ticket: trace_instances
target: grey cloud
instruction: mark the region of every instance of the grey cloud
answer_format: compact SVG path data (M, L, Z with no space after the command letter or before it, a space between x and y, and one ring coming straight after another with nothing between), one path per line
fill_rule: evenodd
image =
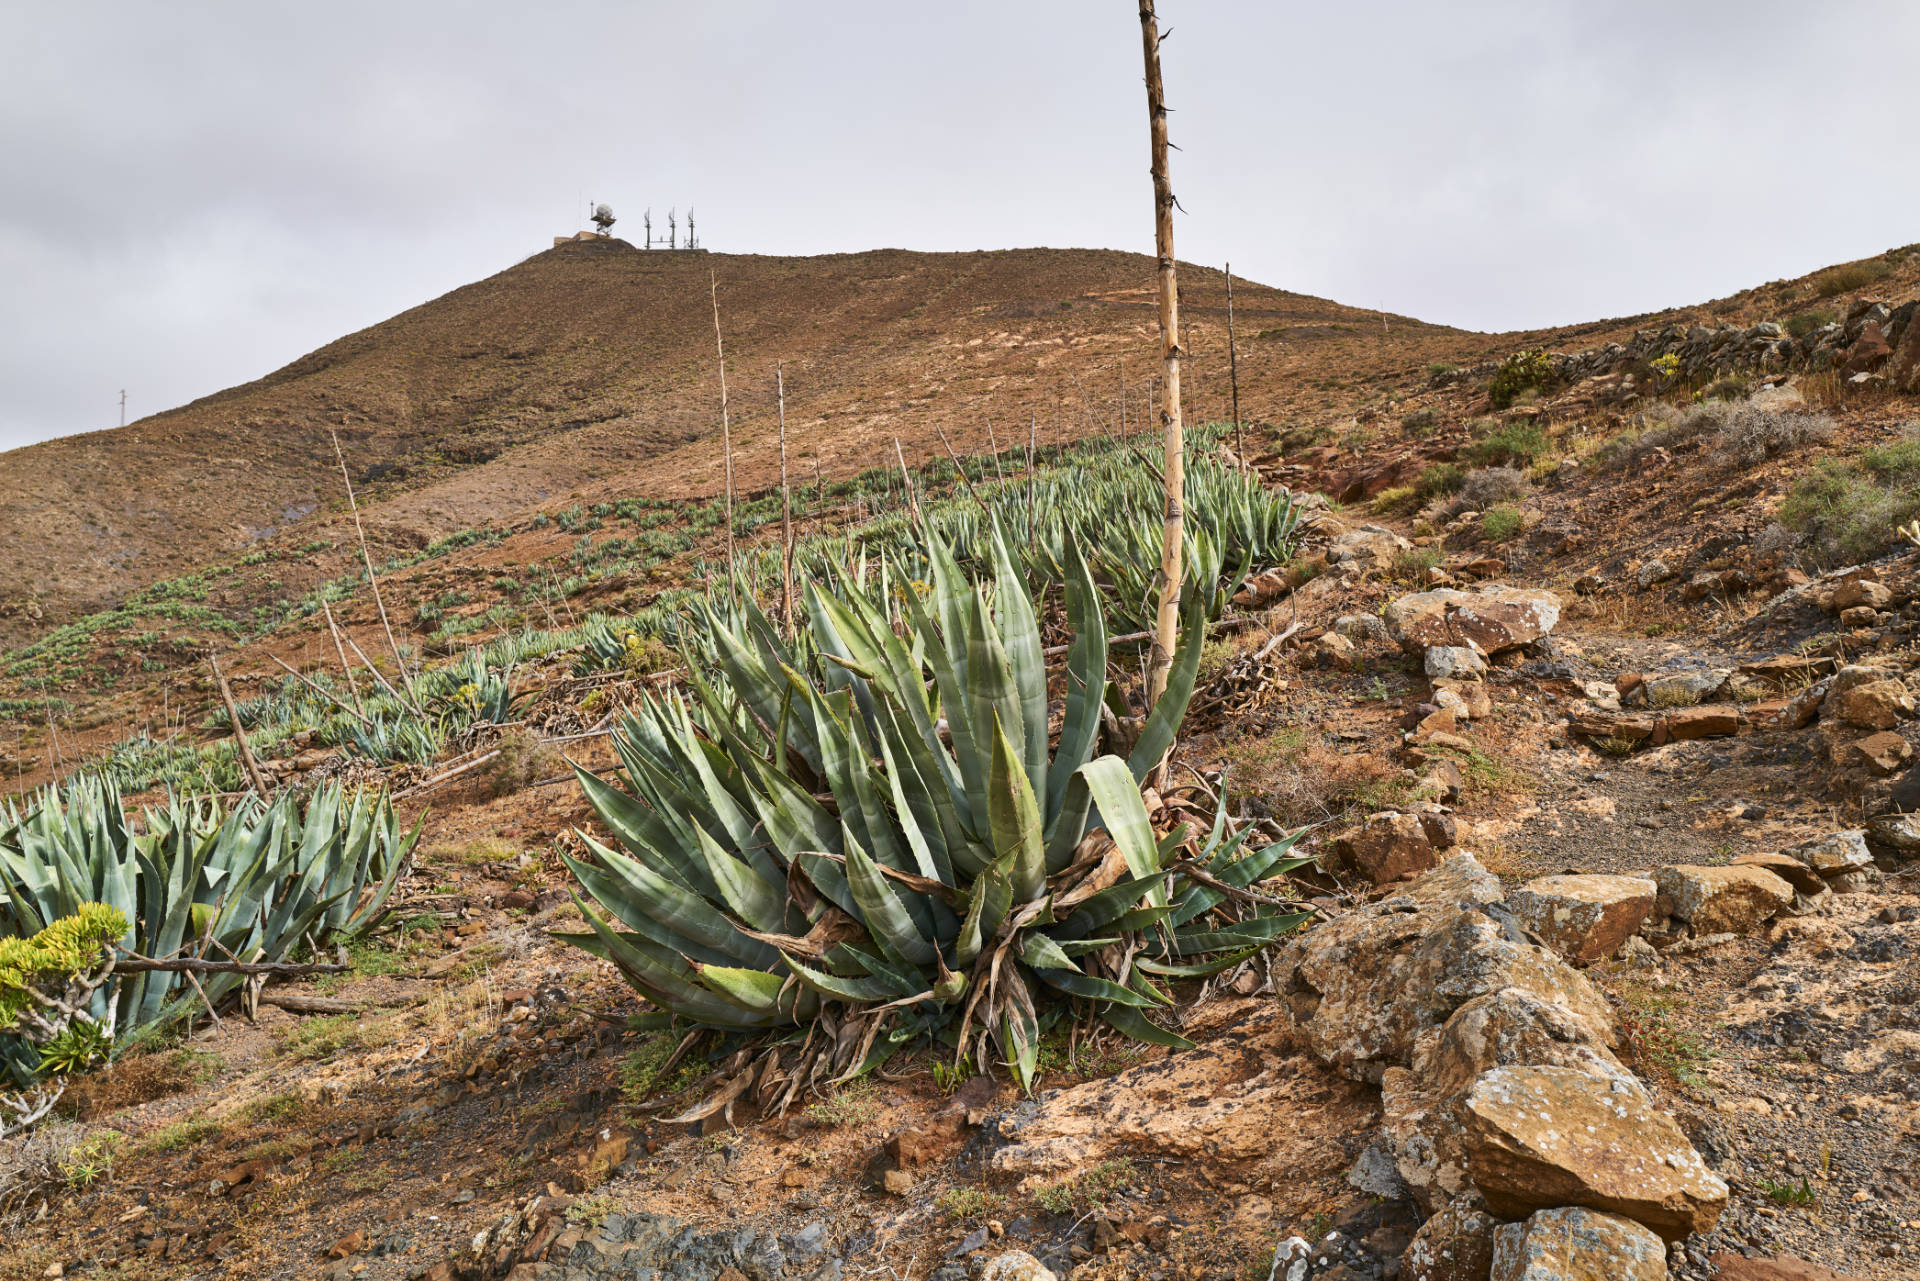
M121 385L138 417L263 373L327 341L514 262L580 222L586 198L611 201L628 228L646 205L697 204L704 241L717 250L810 254L872 247L1151 246L1137 24L1127 3L586 4L119 3L7 7L0 29L0 447L113 424ZM1899 115L1920 30L1920 8L1893 0L1845 4L1293 4L1163 0L1182 252L1265 282L1479 329L1520 328L1681 305L1919 238L1920 176Z

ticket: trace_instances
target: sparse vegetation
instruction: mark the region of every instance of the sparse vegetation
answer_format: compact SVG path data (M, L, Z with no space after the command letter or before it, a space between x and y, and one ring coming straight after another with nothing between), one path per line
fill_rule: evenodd
M1792 316L1785 322L1784 327L1787 333L1795 339L1803 338L1808 334L1829 324L1835 323L1838 318L1834 311L1826 309L1812 309Z
M1004 1210L1006 1203L1004 1196L976 1185L959 1185L944 1190L938 1198L937 1205L942 1215L950 1222L969 1220L983 1220Z
M1095 1208L1103 1204L1116 1192L1134 1185L1137 1180L1137 1173L1131 1160L1124 1157L1101 1162L1067 1180L1036 1187L1033 1194L1037 1204L1049 1214L1064 1215Z
M1855 460L1825 458L1794 482L1779 516L1784 527L1808 535L1814 551L1827 560L1842 563L1871 559L1899 538L1898 528L1920 516L1920 429L1910 425L1905 435L1891 443L1866 450Z
M1865 260L1831 268L1816 275L1812 282L1816 297L1824 299L1865 288L1886 277L1891 269L1885 262L1877 260Z
M840 1087L827 1099L809 1106L805 1114L817 1124L834 1127L857 1127L870 1124L878 1118L881 1110L877 1088L871 1081L859 1080Z
M1511 423L1498 426L1466 449L1461 456L1467 461L1485 467L1526 467L1548 449L1548 442L1542 429L1532 423Z

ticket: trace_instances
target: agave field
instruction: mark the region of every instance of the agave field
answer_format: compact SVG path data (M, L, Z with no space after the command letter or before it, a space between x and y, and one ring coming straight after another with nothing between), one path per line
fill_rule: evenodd
M644 684L611 728L622 768L612 780L576 771L606 836L568 857L589 929L562 936L613 964L654 1009L648 1020L716 1034L742 1065L693 1115L749 1104L782 1107L803 1090L861 1074L907 1046L931 1046L977 1068L1000 1063L1029 1084L1041 1039L1063 1021L1097 1021L1139 1041L1184 1045L1163 1018L1176 984L1233 969L1306 917L1260 884L1291 869L1292 838L1257 849L1222 816L1211 831L1156 830L1143 790L1174 747L1207 629L1245 575L1289 559L1298 507L1196 442L1187 475L1185 633L1166 694L1147 709L1112 675L1117 647L1135 645L1154 614L1162 496L1153 462L1113 441L1088 441L1009 474L1000 459L938 465L862 491L863 519L796 540L794 616L784 617L783 545L763 541L730 563L697 565L703 589L668 588L641 612L561 628L510 630L433 667L396 648L396 667L351 681L294 675L206 719L207 732L244 728L260 755L293 741L336 748L378 770L425 770L516 725L535 689L522 675L563 659L576 677L678 673L678 682ZM180 1018L245 994L245 975L113 970L116 958L278 959L356 933L378 917L419 833L403 831L385 794L335 784L269 801L250 794L231 738L204 746L145 734L120 744L67 785L0 813L1 1060L16 1118L44 1105L65 1072L119 1052ZM129 819L121 796L158 783L168 799ZM775 509L757 502L746 527L767 526ZM590 548L597 515L571 519Z

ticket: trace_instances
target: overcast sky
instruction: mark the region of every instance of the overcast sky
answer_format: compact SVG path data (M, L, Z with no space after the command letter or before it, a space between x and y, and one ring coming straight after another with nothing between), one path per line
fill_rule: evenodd
M642 208L695 205L703 242L716 251L803 254L891 247L937 250L1038 246L1152 249L1137 7L1128 0L608 3L27 3L0 3L0 448L116 424L122 386L134 419L262 374L332 339L507 266L581 225L587 199L608 200L635 237ZM1920 6L1910 1L1601 4L1161 0L1181 253L1278 286L1477 329L1513 329L1687 304L1920 239L1920 188L1911 103Z

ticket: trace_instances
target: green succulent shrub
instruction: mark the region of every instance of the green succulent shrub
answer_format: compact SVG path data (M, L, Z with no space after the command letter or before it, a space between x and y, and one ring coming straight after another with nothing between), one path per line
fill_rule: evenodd
M1491 380L1488 393L1491 404L1496 408L1503 409L1512 405L1521 395L1543 389L1552 378L1552 363L1545 349L1526 349L1514 353L1503 360Z
M611 962L665 1015L705 1028L774 1035L761 1103L784 1106L802 1086L856 1075L907 1044L936 1039L976 1063L1002 1061L1030 1085L1043 1029L1079 1010L1144 1041L1187 1044L1149 1016L1170 1004L1166 981L1215 973L1243 961L1306 917L1237 891L1288 868L1292 839L1255 851L1219 826L1188 861L1184 828L1157 840L1141 797L1141 782L1169 751L1193 687L1205 634L1194 606L1165 696L1144 721L1127 756L1100 753L1103 708L1122 704L1107 680L1108 631L1091 571L1072 539L1064 550L1064 611L1072 632L1060 701L1051 700L1039 616L1006 538L992 530L989 578L976 586L944 543L931 541L926 580L884 570L864 581L850 573L806 589L803 644L791 647L749 601L732 620L713 619L717 679L692 678L693 699L652 698L626 719L616 738L628 791L579 770L580 783L618 850L588 839L591 858L567 861L611 923L587 911L593 933L562 935ZM731 1105L751 1070L702 1106Z

